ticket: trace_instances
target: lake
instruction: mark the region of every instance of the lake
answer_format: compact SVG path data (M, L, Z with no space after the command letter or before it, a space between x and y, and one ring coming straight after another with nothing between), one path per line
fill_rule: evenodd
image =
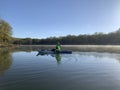
M29 47L29 49L20 49L0 49L0 90L120 90L120 53L111 52L107 51L103 52L91 51L73 50L73 54L58 54L40 55L36 55L38 54L37 49L33 49L33 47Z

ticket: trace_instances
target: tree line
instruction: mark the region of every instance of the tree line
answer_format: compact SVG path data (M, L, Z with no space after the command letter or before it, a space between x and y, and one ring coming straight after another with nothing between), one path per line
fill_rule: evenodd
M109 34L100 33L102 32L98 33L95 33L91 35L87 34L81 35L75 36L77 35L69 35L62 37L51 37L44 39L40 39L24 38L16 38L13 43L15 44L30 45L53 45L57 43L59 41L61 44L66 45L90 45L88 44L93 45L119 45L120 43L120 29L116 30L118 31L107 33Z
M22 45L53 45L57 43L59 41L61 44L66 45L89 45L87 44L92 45L120 45L120 29L117 30L113 32L111 32L107 34L101 33L101 32L99 33L97 32L91 35L87 34L73 35L69 35L61 37L51 37L44 39L40 39L24 38L13 38L12 35L12 28L9 23L8 23L5 21L1 19L0 20L0 46L3 45L9 44Z

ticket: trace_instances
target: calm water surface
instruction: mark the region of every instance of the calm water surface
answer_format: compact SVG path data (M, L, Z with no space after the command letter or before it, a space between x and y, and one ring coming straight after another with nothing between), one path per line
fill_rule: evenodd
M112 53L107 53L101 52L103 53L95 52L81 52L75 51L71 54L58 54L46 55L40 56L42 55L35 56L39 53L36 51L29 52L23 51L9 51L5 50L0 52L0 90L120 90L120 54Z

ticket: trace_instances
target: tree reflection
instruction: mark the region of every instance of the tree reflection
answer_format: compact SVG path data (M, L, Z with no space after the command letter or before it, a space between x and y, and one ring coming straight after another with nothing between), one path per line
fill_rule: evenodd
M12 57L9 50L0 50L0 75L3 75L5 71L9 69L12 63Z

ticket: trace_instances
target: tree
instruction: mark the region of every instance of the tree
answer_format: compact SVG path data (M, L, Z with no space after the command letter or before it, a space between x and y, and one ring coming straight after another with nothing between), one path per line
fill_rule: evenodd
M5 21L1 19L0 20L0 42L1 44L5 44L11 42L12 40L12 28L9 23L8 23Z

